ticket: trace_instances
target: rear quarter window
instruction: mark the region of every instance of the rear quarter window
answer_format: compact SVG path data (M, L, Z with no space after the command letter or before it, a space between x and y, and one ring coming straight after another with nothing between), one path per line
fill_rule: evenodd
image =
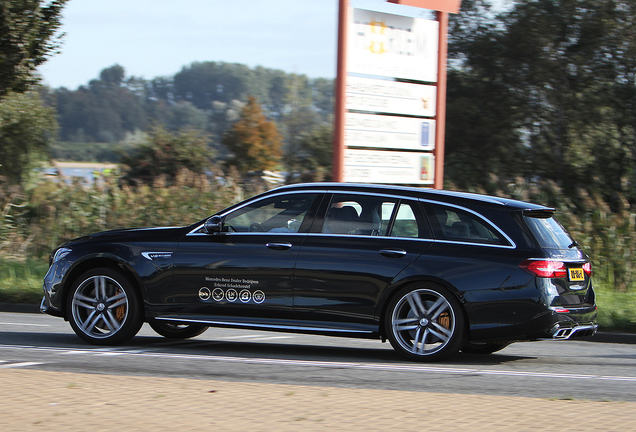
M492 226L485 220L475 214L452 207L437 205L431 205L426 210L430 212L436 238L455 242L500 245L510 245L496 228Z

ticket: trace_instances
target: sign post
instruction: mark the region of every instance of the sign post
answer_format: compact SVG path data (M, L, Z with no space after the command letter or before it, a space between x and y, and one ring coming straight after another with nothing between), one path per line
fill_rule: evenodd
M336 84L336 112L334 138L333 181L430 185L437 189L443 188L448 13L459 13L460 0L387 0L391 3L437 10L437 21L350 8L348 0L340 0L339 7L338 65Z
M333 162L333 181L338 182L343 182L344 180L345 118L346 110L345 106L346 100L346 79L347 71L346 67L347 51L347 35L349 7L349 0L339 0L338 46L337 63L337 73L335 95L335 112L334 135Z

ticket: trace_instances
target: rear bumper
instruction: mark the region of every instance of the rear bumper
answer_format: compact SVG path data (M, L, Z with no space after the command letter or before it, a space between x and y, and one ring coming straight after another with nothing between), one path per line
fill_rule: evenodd
M568 307L556 306L550 307L553 318L553 324L547 332L553 339L566 340L574 338L578 338L587 337L595 335L598 329L598 325L596 324L597 308L595 304L576 307Z
M596 318L597 312L596 305L588 304L570 308L541 306L537 308L535 316L528 321L506 325L495 325L479 329L471 329L470 340L484 342L523 341L547 339L557 339L564 340L595 335L597 329Z

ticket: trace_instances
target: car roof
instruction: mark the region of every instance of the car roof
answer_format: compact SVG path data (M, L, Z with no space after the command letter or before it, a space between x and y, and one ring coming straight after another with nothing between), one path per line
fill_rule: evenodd
M475 203L488 204L498 206L504 206L509 210L513 211L518 210L529 210L553 212L554 208L513 199L465 192L424 188L377 184L342 183L330 182L317 182L315 183L304 183L287 185L271 190L270 193L279 191L290 190L315 190L336 192L342 191L393 194L397 194L415 198L426 199L458 204L462 202L471 201Z

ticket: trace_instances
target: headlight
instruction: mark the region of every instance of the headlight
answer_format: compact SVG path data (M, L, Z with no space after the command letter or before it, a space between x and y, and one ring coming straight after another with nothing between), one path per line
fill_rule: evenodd
M52 259L52 260L51 264L55 263L60 260L67 256L71 251L71 250L72 249L63 247L58 249L57 249Z

